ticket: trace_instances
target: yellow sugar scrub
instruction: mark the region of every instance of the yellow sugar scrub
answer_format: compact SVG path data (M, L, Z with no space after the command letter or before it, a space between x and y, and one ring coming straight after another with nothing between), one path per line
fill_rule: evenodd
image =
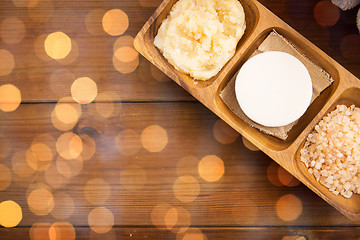
M179 71L189 75L195 79L200 80L207 80L217 74L226 63L235 53L236 47L238 42L243 35L246 27L245 18L245 14L242 6L238 0L178 0L173 6L168 16L162 23L154 40L155 45L174 68Z

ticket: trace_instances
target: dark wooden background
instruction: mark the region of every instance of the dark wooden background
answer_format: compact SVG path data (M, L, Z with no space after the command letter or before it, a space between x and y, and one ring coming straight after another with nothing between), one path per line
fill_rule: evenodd
M21 91L21 105L13 112L0 112L0 202L11 200L21 206L22 216L6 213L0 204L0 225L15 218L21 220L15 228L0 228L0 239L158 239L283 239L360 239L360 224L350 221L286 172L264 154L258 151L211 112L142 57L133 52L131 41L159 4L161 0L61 0L0 0L0 49L6 50L7 55L0 55L0 86L11 84ZM356 24L357 8L342 12L328 1L262 0L260 2L355 75L360 78L360 37ZM68 56L61 60L54 60L45 53L44 39L53 32L63 32L72 40L72 47ZM112 9L119 9L128 16L129 24L124 33L113 37L102 29L102 16ZM97 91L88 90L85 85L77 89L87 98L97 94L97 98L89 104L78 105L70 96L72 83L81 76L90 78L96 83ZM127 46L120 57L123 63L113 57L119 47ZM68 132L70 142L58 140ZM55 106L65 106L65 110L56 112ZM200 162L205 164L205 170L198 167ZM76 114L75 109L81 109L81 114ZM60 44L57 48L65 48Z

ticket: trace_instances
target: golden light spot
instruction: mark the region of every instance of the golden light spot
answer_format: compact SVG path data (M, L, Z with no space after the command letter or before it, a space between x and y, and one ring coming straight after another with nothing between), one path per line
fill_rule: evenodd
M121 182L123 188L127 190L138 190L142 189L144 185L145 185L147 180L147 176L146 172L141 166L135 165L130 165L125 167L125 169L120 172L120 184Z
M22 210L20 206L15 202L11 200L7 200L0 203L0 224L4 227L8 228L17 226L20 222L22 219Z
M259 217L259 208L257 203L252 199L247 197L242 199L241 202L234 204L232 208L232 213L233 221L237 224L248 226L255 224Z
M258 151L261 150L257 147L244 137L242 135L242 141L245 147L252 151Z
M114 217L111 211L104 207L97 207L92 210L88 216L88 223L90 227L94 232L99 233L105 233L111 230L114 224Z
M93 178L89 180L88 180L84 188L84 194L89 203L96 205L99 205L104 203L109 198L110 194L110 187L108 183L104 180L101 178Z
M75 206L74 202L70 195L69 195L66 193L60 193L62 192L54 194L53 199L54 197L54 207L51 212L51 215L55 217L57 219L65 219L69 218L72 214L74 210L74 206Z
M85 18L85 25L88 32L92 35L96 36L103 35L104 33L102 26L102 18L105 14L107 12L103 9L94 9L90 11L89 11Z
M97 91L97 87L96 82L91 79L87 77L82 77L77 79L73 82L73 83L71 87L71 94L74 100L79 103L82 104L87 104L92 102L96 97L98 92Z
M73 102L73 101L72 97L67 96L69 97L64 97L59 100L51 114L51 119L53 126L59 130L63 131L67 131L72 129L76 124L82 113L81 105L77 103Z
M331 26L335 25L338 21L340 17L340 10L333 4L329 1L320 1L315 5L314 10L314 17L317 23L322 26Z
M123 34L127 29L129 25L129 20L127 14L122 11L123 10L117 9L112 9L105 13L105 14L102 19L102 25L105 32L112 36L117 36Z
M267 177L269 182L275 186L279 187L283 186L283 184L279 179L279 177L278 170L280 166L275 162L271 162L267 169Z
M153 65L150 66L150 71L153 78L158 81L161 82L166 82L170 81L169 77L168 77L159 69Z
M28 7L28 14L32 21L43 23L48 21L53 15L54 11L54 6L52 0L34 0L36 1L31 1Z
M54 93L58 96L63 96L64 94L68 95L68 92L64 90L67 90L71 88L71 85L75 79L75 78L74 74L70 71L66 69L56 69L51 75L49 79L49 86L53 93Z
M95 109L99 115L105 118L110 118L116 115L120 112L121 107L121 103L117 103L115 108L114 100L115 101L116 101L120 98L116 93L111 91L106 91L108 92L103 92L98 94L96 98L95 107Z
M190 155L187 156L183 157L178 161L178 162L176 166L177 175L179 176L188 175L194 175L198 174L197 167L198 169L199 159L194 156Z
M47 35L46 34L42 34L35 39L34 44L34 51L35 53L41 60L46 61L50 61L52 58L49 57L46 52L44 47L44 43L47 37Z
M176 208L172 207L166 213L164 217L164 219L165 225L167 229L170 229L174 227L178 221L178 213Z
M200 186L198 180L192 176L189 175L178 177L173 186L173 190L175 197L179 200L183 202L191 202L195 200L198 196L200 192Z
M12 169L14 172L16 174L21 177L29 177L33 175L35 171L35 170L30 167L27 163L26 158L26 151L21 150L21 151L16 152L12 158Z
M22 41L25 35L25 26L23 22L19 19L15 17L11 17L7 18L2 22L0 31L1 37L5 43L10 44L16 44Z
M141 142L143 147L150 152L160 152L165 148L168 143L168 137L167 132L165 129L158 125L152 125L147 127L142 131L141 136Z
M0 153L0 160L2 160L6 159L11 151L11 146L9 138L5 135L0 133L1 150Z
M49 229L49 239L52 240L75 240L76 238L76 233L74 228L73 225L68 222L54 222Z
M286 186L291 187L299 185L301 183L298 180L283 168L281 167L279 167L278 170L278 178L281 183Z
M222 120L217 120L214 125L213 128L213 133L214 137L219 143L226 144L230 144L232 143L238 138L239 134L238 132L237 132L226 123Z
M59 156L56 161L56 167L59 173L64 176L64 177L69 178L76 176L80 173L83 168L83 162L81 156L75 159L68 160L64 159Z
M116 145L117 148L120 154L127 157L136 155L141 147L140 138L139 134L134 130L132 129L125 129L118 134L115 139Z
M205 236L200 229L196 228L190 228L192 229L188 229L186 232L182 233L178 233L177 236L176 240L207 240L206 234Z
M134 38L128 35L126 35L118 37L116 41L114 42L113 47L113 52L115 53L117 49L124 47L127 47L134 48Z
M60 64L65 65L69 65L75 62L79 56L79 47L76 41L72 39L71 40L71 50L68 55L64 58L60 59L56 59Z
M198 172L201 178L208 182L215 182L222 178L223 174L224 176L225 169L223 161L218 157L215 155L208 155L201 159L201 160L198 165Z
M306 237L302 236L297 236L293 235L295 236L285 236L281 239L284 240L307 240Z
M49 240L49 230L51 226L51 224L49 223L34 223L31 227L29 232L30 238L30 240Z
M67 133L62 134L58 139L56 143L56 148L59 155L65 159L74 159L80 156L80 155L83 150L83 146L81 138L77 135L71 132L67 132Z
M166 229L165 218L166 215L169 210L173 208L171 205L166 203L167 204L159 204L154 207L151 212L151 220L153 225L159 229Z
M181 207L176 207L177 222L176 223L170 230L175 233L181 233L187 231L191 224L191 216L190 214L185 208ZM168 215L167 217L169 217ZM174 216L175 218L175 215Z
M276 204L276 210L278 217L284 221L293 221L297 219L301 214L303 209L302 205L302 201L297 197L291 194L287 194L279 198L279 199Z
M158 7L162 1L160 0L148 1L150 0L138 0L138 1L140 5L140 6L145 7Z
M91 159L94 155L96 152L96 142L92 139L90 137L88 138L83 140L83 150L80 156L81 156L82 161L86 161Z
M113 57L113 64L115 69L119 72L123 74L127 74L132 72L135 71L139 64L139 58L136 58L134 61L125 63L120 61L120 60L115 57L115 54Z
M45 50L48 55L49 56L54 59L62 59L66 57L70 52L72 47L71 42L71 40L65 33L61 32L56 32L49 34L45 40L44 44Z
M62 187L66 185L70 180L70 178L59 173L58 169L57 171L57 166L53 164L49 168L45 170L44 174L45 180L53 189L57 189ZM72 160L67 160L70 161Z
M357 63L360 61L360 35L358 34L348 34L350 35L346 35L341 41L341 51L344 58L352 62Z
M26 160L29 166L35 170L41 171L46 169L51 165L53 158L53 153L51 149L46 144L42 143L36 143L31 145L30 149L27 151L26 156Z
M119 60L124 63L132 62L136 60L138 57L138 53L133 47L129 47L125 46L126 47L121 47L116 50L114 54L115 57Z
M34 214L39 215L46 215L50 213L54 206L54 201L52 193L47 189L42 187L32 190L27 199L28 204L29 208Z
M10 169L4 165L2 164L0 164L0 191L4 190L10 185L12 180L11 173Z
M5 84L0 86L0 110L4 111L5 112L11 112L16 110L19 106L21 102L21 93L19 89L15 86L11 84Z

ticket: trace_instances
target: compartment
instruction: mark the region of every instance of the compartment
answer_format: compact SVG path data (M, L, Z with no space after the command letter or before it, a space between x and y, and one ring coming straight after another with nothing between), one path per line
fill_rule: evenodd
M193 88L204 88L210 86L216 79L220 78L225 75L224 68L232 62L232 59L229 60L218 74L206 81L196 81L188 75L175 70L173 66L166 60L158 49L154 46L153 42L158 30L163 20L166 18L172 7L177 0L165 0L156 11L150 20L150 25L151 24L144 34L144 38L141 43L135 40L135 46L138 50L141 49L145 50L151 56L147 58L150 61L165 73L171 78L177 82L186 89ZM246 29L244 34L237 45L236 53L237 53L244 43L249 37L253 31L258 22L259 12L257 8L254 3L250 0L240 0L245 12ZM141 46L143 44L146 46ZM136 45L142 44L139 46Z
M360 214L360 194L353 194L351 198L348 199L340 195L336 195L329 191L328 189L318 182L316 180L313 174L309 173L307 168L304 163L300 159L300 151L303 147L305 143L306 138L300 145L295 154L294 161L295 170L301 179L316 192L320 192L319 196L321 196L341 212L351 218L354 218L354 215ZM337 105L341 104L349 106L354 104L356 107L360 107L360 88L352 87L354 88L349 88L344 91L333 104L320 119L320 120L330 112L334 110Z
M224 79L226 79L220 84L215 97L217 106L234 124L253 137L261 145L274 151L281 151L288 148L302 132L313 119L326 103L338 87L340 81L338 72L334 66L314 47L308 44L304 38L294 31L295 32L290 32L282 28L275 27L273 28L269 28L261 32L244 54L242 58L237 61ZM235 75L240 68L250 57L265 39L273 30L274 30L286 39L301 53L307 57L307 58L330 74L334 81L331 85L320 94L310 106L302 117L298 121L296 125L288 132L288 137L285 141L278 138L262 132L259 130L249 125L229 108L220 96L221 92Z

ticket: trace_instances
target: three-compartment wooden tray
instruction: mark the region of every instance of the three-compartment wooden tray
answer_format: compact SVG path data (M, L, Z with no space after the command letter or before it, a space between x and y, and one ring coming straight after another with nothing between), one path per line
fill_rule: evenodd
M360 83L358 79L338 63L323 52L279 18L255 0L240 0L245 12L247 28L244 35L238 44L235 54L217 75L206 81L197 82L189 76L179 72L172 67L153 44L154 38L161 23L165 19L176 0L164 0L159 7L145 24L136 37L134 43L136 49L151 62L236 130L313 191L350 219L356 221L360 220L360 195L355 194L349 199L335 195L319 183L315 179L300 160L300 151L308 135L323 116L334 109L337 104L354 105L360 107ZM247 124L229 109L220 97L220 93L236 72L273 29L293 43L295 47L312 61L331 75L334 80L333 84L319 95L289 133L288 139L284 141L263 133Z

